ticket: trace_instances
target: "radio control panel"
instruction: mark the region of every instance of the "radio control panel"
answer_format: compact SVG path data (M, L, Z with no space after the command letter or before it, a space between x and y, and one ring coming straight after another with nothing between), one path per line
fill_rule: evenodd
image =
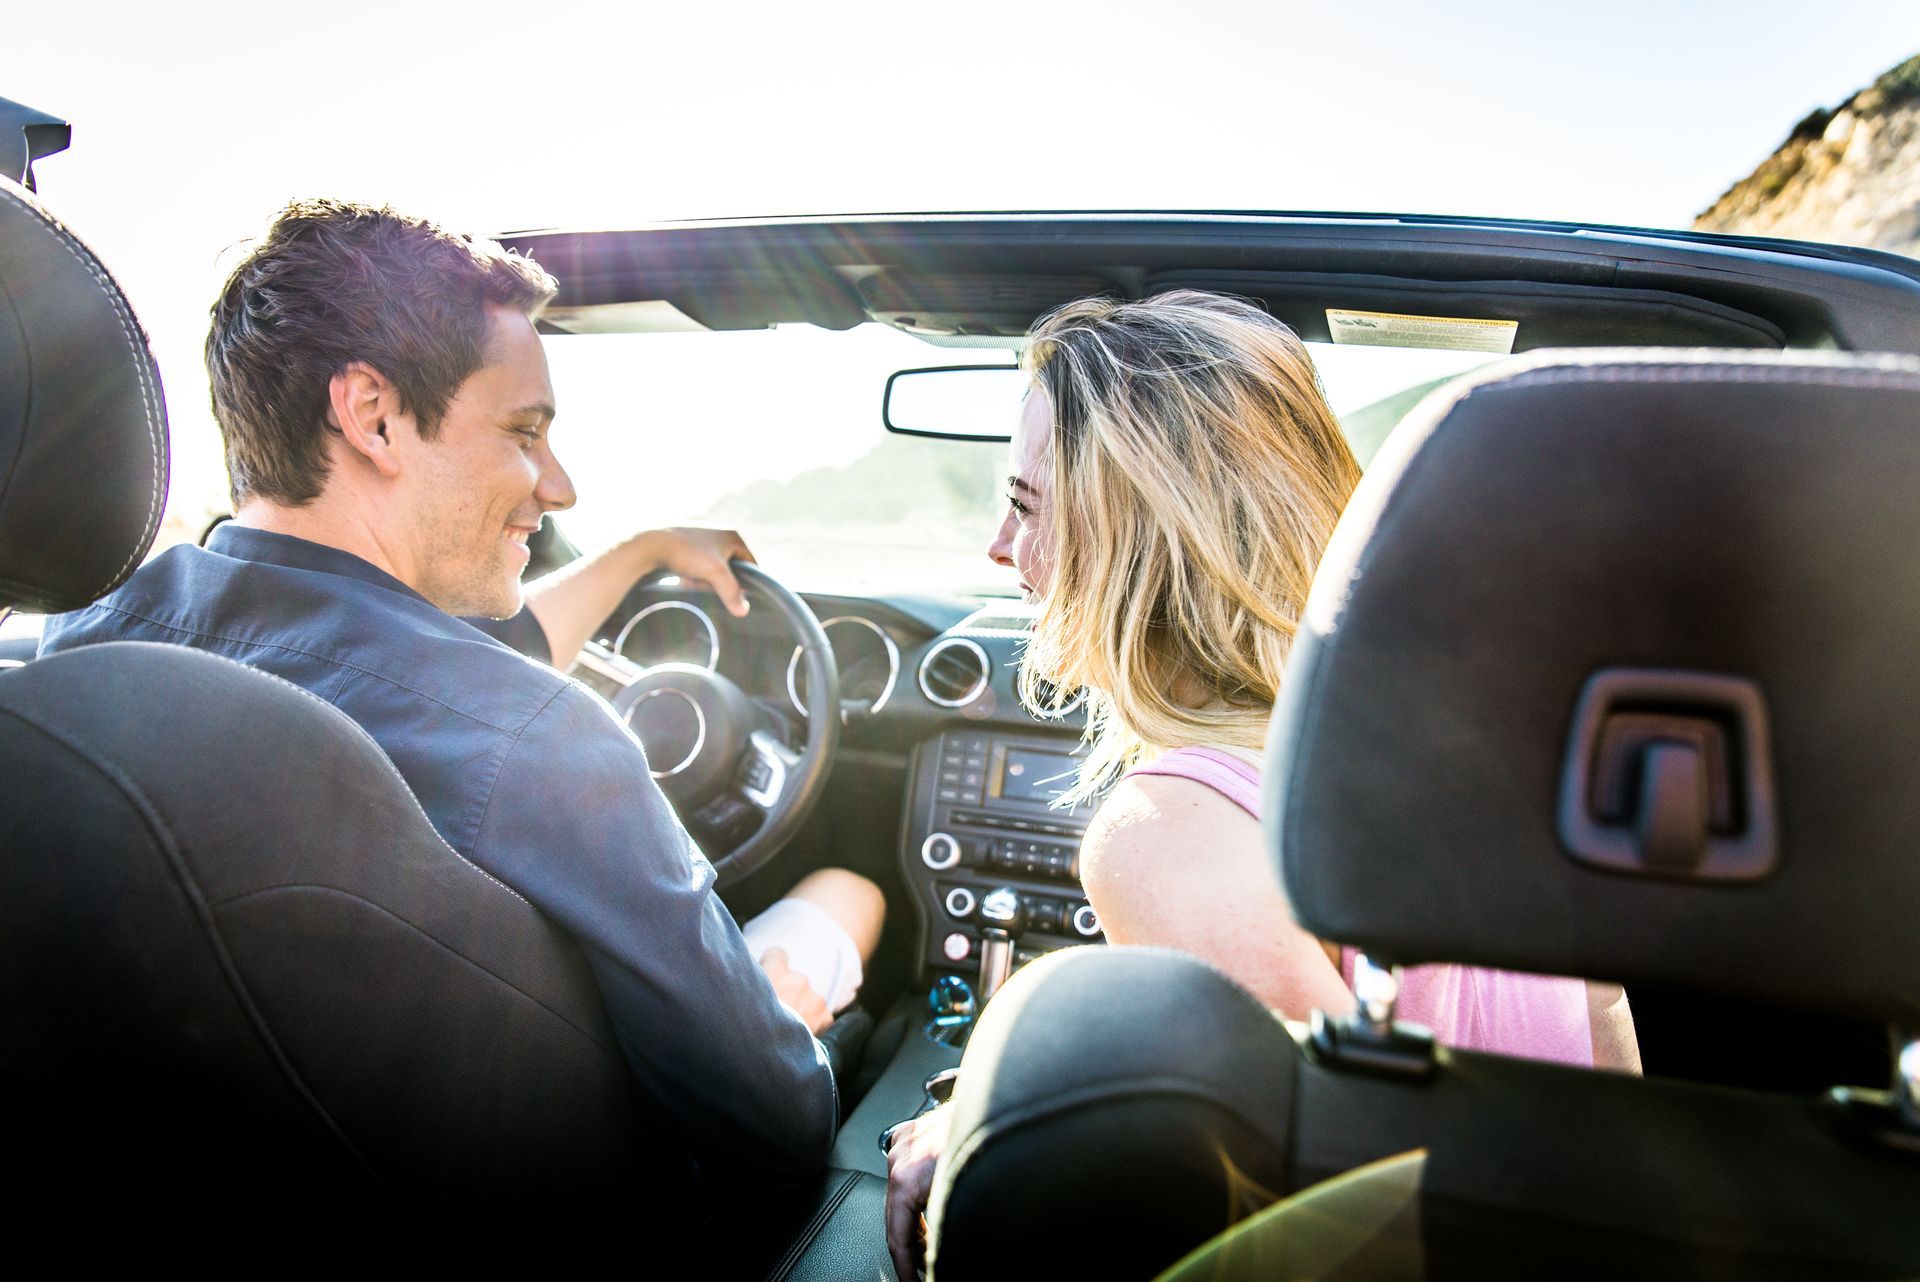
M1077 765L1076 740L958 728L928 739L916 748L901 851L902 870L915 903L922 969L972 976L978 971L982 940L1000 925L981 919L982 905L990 891L1013 890L1020 906L1017 937L1012 940L1016 964L1058 947L1099 940L1099 920L1079 887L1079 849L1092 806L1058 809L1050 803L1070 785Z

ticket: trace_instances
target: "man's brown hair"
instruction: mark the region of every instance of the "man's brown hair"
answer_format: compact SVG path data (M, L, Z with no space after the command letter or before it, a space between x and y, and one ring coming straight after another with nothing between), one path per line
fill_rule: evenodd
M364 362L391 381L426 439L433 438L458 387L485 362L489 303L535 315L555 293L555 280L534 263L486 240L451 233L423 219L379 207L322 199L295 201L279 213L266 236L232 272L215 303L205 350L214 413L223 435L233 501L255 496L295 507L319 496L328 472L326 445L331 378L354 362Z

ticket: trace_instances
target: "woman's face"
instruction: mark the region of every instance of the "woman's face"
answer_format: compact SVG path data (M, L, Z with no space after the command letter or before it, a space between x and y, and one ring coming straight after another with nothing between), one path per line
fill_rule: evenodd
M1046 391L1036 385L1028 394L1011 439L1006 514L987 552L995 563L1016 569L1023 594L1030 602L1043 596L1050 585L1053 565L1052 547L1048 515L1051 505L1051 476L1046 454L1053 416Z

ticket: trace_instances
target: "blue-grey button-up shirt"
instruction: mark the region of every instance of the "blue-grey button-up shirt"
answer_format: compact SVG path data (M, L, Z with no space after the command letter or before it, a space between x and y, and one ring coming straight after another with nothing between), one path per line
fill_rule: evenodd
M331 702L366 729L399 769L436 829L455 851L518 891L577 938L596 978L629 1065L643 1092L703 1153L779 1174L808 1172L824 1164L836 1126L837 1099L825 1054L800 1021L780 1005L714 888L714 874L649 774L641 745L603 699L468 622L451 616L393 577L345 551L228 522L214 531L205 547L174 547L140 569L125 585L89 608L47 620L41 653L119 639L188 644L276 674ZM490 631L538 637L538 625L524 614Z

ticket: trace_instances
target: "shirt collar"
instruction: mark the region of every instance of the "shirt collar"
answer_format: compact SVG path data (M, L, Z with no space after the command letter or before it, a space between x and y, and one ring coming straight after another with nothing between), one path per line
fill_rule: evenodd
M395 577L359 557L340 549L296 537L244 526L231 519L218 524L203 544L210 551L232 558L336 575L354 579L432 605L425 597Z

